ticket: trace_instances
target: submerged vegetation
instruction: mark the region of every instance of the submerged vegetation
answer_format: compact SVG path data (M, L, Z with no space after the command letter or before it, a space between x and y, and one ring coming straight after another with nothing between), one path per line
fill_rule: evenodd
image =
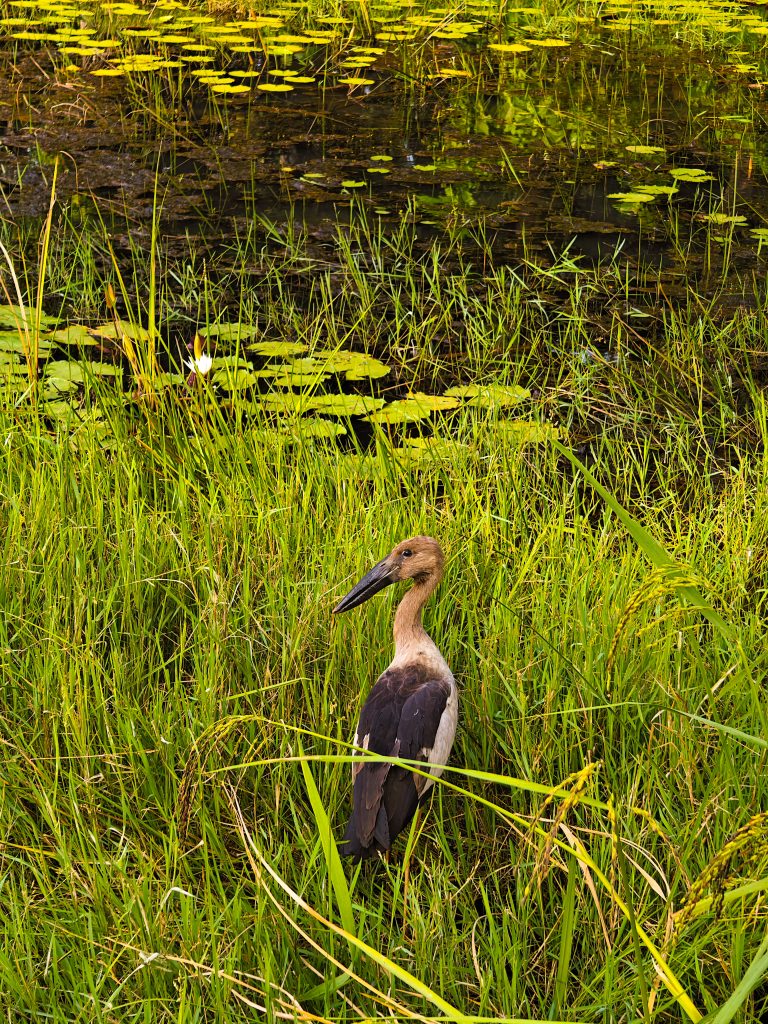
M0 1007L10 1021L414 1021L763 1021L768 1011L766 630L768 617L767 202L765 151L766 3L710 2L274 2L200 5L11 0L2 6L0 296L0 507L3 532L0 633ZM421 531L439 537L450 563L426 621L461 686L459 728L450 766L389 861L357 868L339 859L357 708L390 654L391 597L375 598L355 620L333 621L329 612L351 582L398 540Z

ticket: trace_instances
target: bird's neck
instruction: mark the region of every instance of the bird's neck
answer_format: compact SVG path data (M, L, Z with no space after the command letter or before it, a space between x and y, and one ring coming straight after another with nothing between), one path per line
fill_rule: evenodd
M435 646L422 626L422 610L440 580L435 576L428 576L425 580L415 582L412 588L404 595L397 608L394 623L395 656L396 660L407 652L413 651L426 644Z

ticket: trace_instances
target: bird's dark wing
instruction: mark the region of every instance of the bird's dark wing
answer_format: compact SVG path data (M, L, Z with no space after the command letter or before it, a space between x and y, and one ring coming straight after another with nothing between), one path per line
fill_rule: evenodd
M362 710L356 736L356 745L382 755L406 759L428 760L451 690L449 681L430 678L429 671L419 666L387 670L377 681ZM346 842L341 852L360 858L388 849L392 841L411 819L427 782L425 778L404 768L386 763L363 762L354 766L353 810L344 838Z

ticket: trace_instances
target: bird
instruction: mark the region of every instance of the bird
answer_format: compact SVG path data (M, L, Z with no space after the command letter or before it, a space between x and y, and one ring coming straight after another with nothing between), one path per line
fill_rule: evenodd
M395 837L410 823L418 804L444 770L451 751L458 721L458 689L449 666L422 624L422 610L443 576L445 557L438 541L428 536L416 536L399 543L360 580L333 609L334 615L353 609L389 585L413 579L413 585L399 602L394 621L395 657L375 683L362 708L354 739L354 747L397 759L424 761L428 776L391 763L367 759L353 764L353 808L339 852L358 862L388 852Z

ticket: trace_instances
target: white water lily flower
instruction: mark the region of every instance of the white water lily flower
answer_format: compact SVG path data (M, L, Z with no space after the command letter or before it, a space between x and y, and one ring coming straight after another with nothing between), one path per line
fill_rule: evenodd
M203 377L211 370L213 360L211 356L203 351L204 339L196 332L193 343L193 358L189 360L185 360L185 364L189 367L193 374L198 374Z
M194 373L200 374L202 376L206 375L211 369L213 360L211 356L203 352L200 356L185 361L185 363L190 369Z

